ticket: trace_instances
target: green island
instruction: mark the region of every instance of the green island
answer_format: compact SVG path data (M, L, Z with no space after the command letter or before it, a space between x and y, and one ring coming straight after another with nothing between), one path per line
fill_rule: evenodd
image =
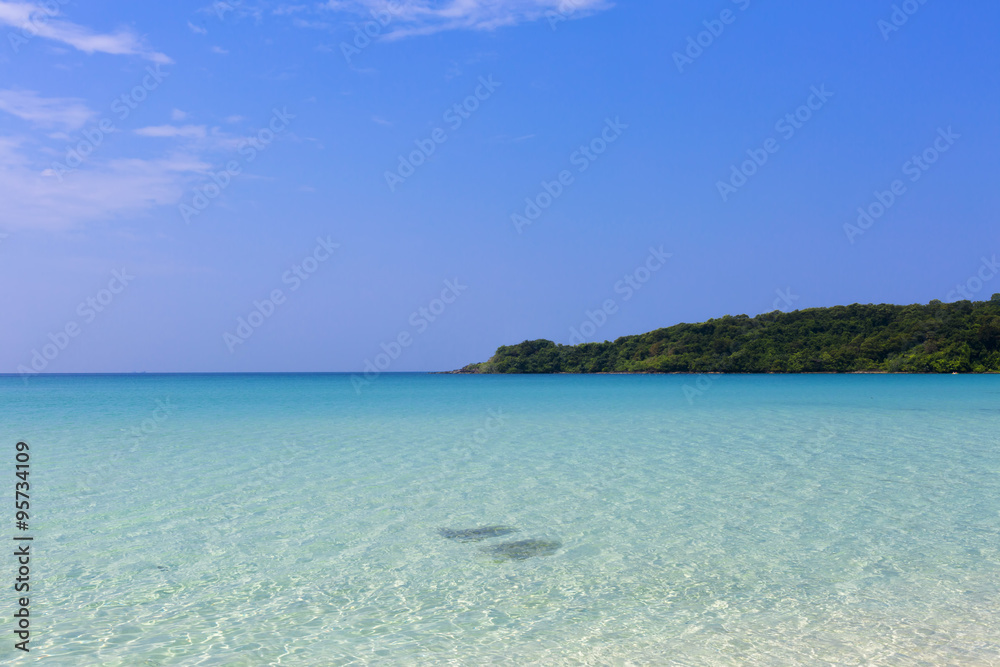
M854 305L806 309L789 312L775 311L750 318L746 315L728 316L695 324L684 323L611 341L564 345L547 340L533 340L499 348L488 361L471 364L452 373L508 374L549 373L916 373L977 373L1000 372L1000 294L994 294L990 301L944 303L935 299L926 305Z

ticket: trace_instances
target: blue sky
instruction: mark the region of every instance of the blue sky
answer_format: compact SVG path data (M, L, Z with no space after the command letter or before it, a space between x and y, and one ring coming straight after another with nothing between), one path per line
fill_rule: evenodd
M856 1L778 6L753 0L669 3L586 0L350 0L296 5L273 2L0 2L0 313L0 372L289 371L446 370L488 358L498 345L534 338L603 340L709 317L854 303L923 303L1000 293L1000 277L988 278L998 240L1000 117L1000 5L982 0L965 3Z

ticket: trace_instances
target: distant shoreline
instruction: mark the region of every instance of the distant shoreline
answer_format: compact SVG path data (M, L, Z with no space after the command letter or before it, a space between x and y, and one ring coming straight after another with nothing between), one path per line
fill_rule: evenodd
M641 334L621 337L613 341L586 342L584 337L595 337L599 325L575 331L569 346L544 339L526 340L515 345L500 346L490 359L449 372L459 374L904 374L980 374L1000 372L1000 292L987 301L957 301L948 304L935 300L925 305L858 304L762 314L752 318L745 315L727 316L693 324L683 323Z
M562 371L546 373L538 373L526 372L522 373L480 372L457 370L449 371L432 371L427 374L474 375L735 375L865 375L869 374L878 375L983 375L1000 374L1000 371L991 370L980 372L935 372L867 370L853 371L780 371L756 372L702 371L610 371L588 372L570 372Z

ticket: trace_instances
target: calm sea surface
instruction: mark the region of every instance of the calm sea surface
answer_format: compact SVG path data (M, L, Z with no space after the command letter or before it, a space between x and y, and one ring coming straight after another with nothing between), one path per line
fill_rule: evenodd
M13 650L12 618L0 622L0 659L61 665L485 665L1000 665L1000 376L715 376L694 393L692 376L495 376L383 375L357 393L349 375L131 376L0 377L4 496L13 496L14 443L24 439L31 445L32 651L24 656ZM507 525L518 531L472 543L444 538L437 530ZM9 502L3 532L12 545L13 510ZM15 593L4 583L3 609L12 610ZM2 569L12 579L13 558Z

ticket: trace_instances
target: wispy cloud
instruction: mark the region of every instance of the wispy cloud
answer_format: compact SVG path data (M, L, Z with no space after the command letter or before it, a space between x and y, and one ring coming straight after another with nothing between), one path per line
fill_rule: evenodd
M49 171L39 169L36 162L29 159L16 138L0 136L0 199L4 204L0 209L0 225L7 229L26 228L49 231L71 229L92 222L142 214L157 206L175 204L181 199L190 180L211 167L197 156L180 153L154 159L121 159L95 164L90 168L79 170L60 180Z
M32 91L0 90L0 117L4 111L25 119L38 128L60 127L72 133L43 129L0 137L0 229L27 228L46 231L73 229L95 222L147 215L159 207L177 204L195 181L208 173L217 157L238 149L247 140L203 125L166 124L135 129L132 134L151 138L141 155L107 156L91 147L92 155L69 170L63 162L75 166L67 159L60 159L62 152L59 143L67 140L72 147L81 137L80 128L95 126L96 114L76 99L44 98ZM187 114L174 112L172 118Z
M188 138L202 138L206 137L206 127L203 125L187 125L183 126L165 125L153 126L136 129L135 133L141 136L163 138L173 138L177 137Z
M206 28L196 25L190 21L188 21L187 26L191 31L197 34L206 35L208 31Z
M328 10L369 16L373 13L392 16L386 38L400 38L408 36L430 34L442 31L459 29L490 30L540 19L553 12L577 16L607 9L614 4L609 0L369 0L328 0L324 7Z
M198 154L233 151L237 150L249 141L249 137L231 134L218 127L208 127L204 125L179 125L165 124L156 126L150 126L133 130L134 134L144 137L175 140L175 146L183 146L184 150ZM242 120L242 117L230 117Z
M54 3L38 4L31 2L9 2L0 0L0 25L5 25L22 30L24 35L41 37L69 45L87 54L102 53L117 55L136 55L157 63L168 64L173 62L168 56L152 50L132 31L123 29L113 33L98 33L86 27L58 18L61 14L57 9L53 9Z
M309 10L309 5L300 4L298 5L285 5L283 4L274 9L272 13L275 15L289 15Z
M134 155L106 157L96 151L76 168L68 169L53 157L60 155L58 144L49 144L50 135L40 131L33 134L0 135L0 229L26 228L49 232L81 228L96 222L141 218L164 206L176 205L191 192L192 184L204 179L223 157L231 155L257 136L231 135L214 126L164 124L134 129L131 134L152 139L143 149L142 158Z
M255 22L260 23L266 11L265 2L263 1L252 4L244 0L218 0L198 9L199 12L213 15L220 20L227 20L232 17L243 18L252 18ZM276 10L274 14L283 14L294 13L294 11L285 12Z
M219 46L212 46L211 49L212 52L218 54L222 55L226 55L230 52L229 51Z
M332 27L329 23L321 21L311 21L295 18L292 22L295 27L323 30L327 30Z
M45 128L61 128L67 130L77 130L97 114L85 105L82 100L71 98L42 98L35 91L12 89L0 90L0 110L28 121L37 126Z

